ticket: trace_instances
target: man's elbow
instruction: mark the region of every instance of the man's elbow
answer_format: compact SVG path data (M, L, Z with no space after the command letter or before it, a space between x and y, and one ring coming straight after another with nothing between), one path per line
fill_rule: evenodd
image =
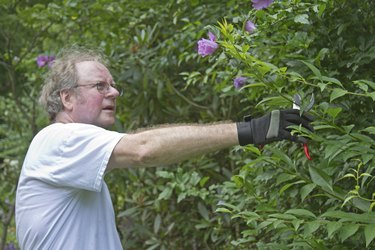
M133 160L134 166L141 167L152 167L157 165L157 159L156 154L153 152L154 151L146 146L141 146L134 154Z
M149 141L136 135L127 135L117 144L114 150L111 158L113 158L112 162L115 164L113 164L116 168L137 167L149 167L158 166L162 162L161 158L160 151L157 144L153 144Z

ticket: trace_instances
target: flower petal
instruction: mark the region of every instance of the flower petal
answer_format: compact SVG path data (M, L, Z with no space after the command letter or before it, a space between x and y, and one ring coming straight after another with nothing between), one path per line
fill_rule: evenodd
M216 41L216 37L212 32L208 32L208 36L211 41L215 42Z
M238 89L245 85L247 81L247 78L245 77L240 76L240 77L235 78L233 83L235 88Z
M198 41L198 54L204 57L208 55L210 55L214 53L217 49L219 47L217 43L213 41L206 39L202 38L202 39Z
M247 21L245 25L245 30L250 33L253 33L255 31L256 27L254 23L250 21Z
M254 8L258 10L262 10L260 9L266 8L274 1L272 0L252 0L253 5L253 9Z

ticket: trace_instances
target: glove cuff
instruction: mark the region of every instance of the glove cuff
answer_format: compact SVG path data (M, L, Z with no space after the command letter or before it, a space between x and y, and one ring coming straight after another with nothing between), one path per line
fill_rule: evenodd
M237 126L237 130L239 143L242 147L243 146L254 143L253 142L253 136L252 127L250 122L237 122L236 124Z

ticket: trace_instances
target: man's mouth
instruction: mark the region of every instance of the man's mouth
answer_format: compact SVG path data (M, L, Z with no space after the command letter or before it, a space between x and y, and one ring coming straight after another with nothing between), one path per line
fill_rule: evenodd
M115 111L115 107L113 106L107 106L102 109L104 110L111 111Z

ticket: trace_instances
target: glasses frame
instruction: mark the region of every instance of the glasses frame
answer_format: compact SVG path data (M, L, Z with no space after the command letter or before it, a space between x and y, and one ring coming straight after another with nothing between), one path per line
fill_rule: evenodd
M100 94L104 95L108 93L109 93L110 87L114 88L115 89L119 92L119 96L122 96L124 91L123 90L122 86L113 83L109 84L105 82L101 81L99 81L95 83L78 85L74 86L73 88L85 87L89 87L94 88L95 86L97 90Z

